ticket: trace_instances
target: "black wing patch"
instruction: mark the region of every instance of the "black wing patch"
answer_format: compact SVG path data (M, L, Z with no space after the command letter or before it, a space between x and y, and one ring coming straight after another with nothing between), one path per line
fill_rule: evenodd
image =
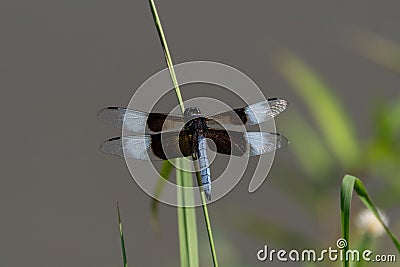
M187 157L193 155L192 143L193 145L193 137L191 133L187 130L183 130L179 132L169 132L151 135L152 139L151 147L153 153L159 158L164 160L166 159L170 159L182 157Z
M187 131L183 131L179 132L170 132L148 135L132 136L116 137L105 142L101 147L102 152L129 158L144 160L163 160L182 157L186 157L192 155L192 135Z
M222 154L240 156L244 155L247 149L247 141L244 133L240 132L233 131L229 131L222 129L209 129L204 133L205 137L211 139L215 144L217 152Z
M276 133L260 132L243 132L230 131L215 129L210 129L205 132L205 137L211 139L215 143L217 152L222 154L238 156L243 156L249 148L249 156L255 156L274 151L281 148L288 146L288 141L285 137L281 135Z

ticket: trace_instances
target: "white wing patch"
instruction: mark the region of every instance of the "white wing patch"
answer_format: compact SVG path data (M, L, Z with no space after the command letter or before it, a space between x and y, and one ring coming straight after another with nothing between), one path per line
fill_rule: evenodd
M103 121L117 128L122 129L133 132L140 133L144 133L146 129L146 125L148 113L138 111L129 109L121 108L105 108L100 110L98 114L98 118Z
M143 135L141 136L133 136L119 137L111 139L105 142L101 147L102 152L109 154L130 158L142 160L149 160L148 150L150 149L151 141L151 135Z
M126 130L139 133L140 132L145 132L148 115L148 114L143 112L132 110L128 110L126 109L124 114L123 112L123 128Z
M266 153L271 152L284 147L288 146L288 140L283 136L277 133L259 132L246 132L246 138L250 148L250 156L260 155Z
M245 108L245 112L248 119L247 123L250 125L255 125L260 124L264 122L273 118L285 110L287 106L287 101L283 99L271 99L250 105Z

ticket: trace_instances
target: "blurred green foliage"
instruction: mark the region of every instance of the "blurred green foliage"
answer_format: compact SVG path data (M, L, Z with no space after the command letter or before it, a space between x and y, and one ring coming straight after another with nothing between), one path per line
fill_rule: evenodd
M362 31L360 30L351 32L347 39L348 43L353 47L355 51L378 65L383 67L393 72L400 73L400 45L376 34L368 31Z
M363 179L363 183L370 182L380 185L373 189L373 197L380 208L390 209L393 205L399 203L400 187L400 99L382 100L369 115L374 129L366 138L361 138L354 127L354 123L340 98L315 70L303 60L290 51L285 51L277 57L276 66L278 71L287 81L307 109L308 114L299 112L299 106L291 104L288 116L283 117L280 121L291 142L290 148L303 174L292 168L282 170L285 176L301 176L306 179L281 179L279 182L284 189L313 215L323 231L318 241L301 233L273 221L269 218L239 209L235 212L234 227L260 240L270 240L276 244L287 248L322 247L333 242L332 238L341 236L339 232L335 233L335 226L340 230L340 221L336 219L338 204L339 182L345 173L351 173ZM394 43L370 33L362 32L352 36L351 43L359 53L380 66L400 74L400 45ZM378 248L379 240L366 234L354 235L354 246L361 248ZM339 266L341 263L323 263L323 266ZM303 263L304 267L320 266L312 263ZM221 262L231 262L221 257ZM387 252L387 248L381 248L382 252ZM357 267L364 266L360 262ZM380 266L378 265L368 264L368 266ZM216 243L223 242L221 238Z
M325 242L332 243L332 225L340 226L340 222L331 220L336 217L327 204L334 202L339 192L338 183L345 173L355 174L365 182L380 186L373 187L373 199L380 208L390 209L395 204L399 204L400 186L400 99L382 100L369 115L374 129L366 138L361 138L354 127L354 123L340 98L330 86L304 61L290 51L285 51L277 57L276 66L278 71L287 81L292 89L302 101L309 114L300 113L295 104L290 106L289 115L281 119L281 129L285 129L291 142L290 147L306 180L290 179L283 179L278 182L286 191L313 214L317 222L327 222L328 226L321 225L321 229L327 229L320 238L319 244L315 241L314 246L321 245ZM352 43L359 53L375 63L387 69L400 73L400 45L394 43L370 33L363 32L358 35L352 36ZM269 240L286 247L293 247L301 234L296 233L284 226L272 223L267 217L251 216L242 216L238 228L255 237ZM377 247L378 241L376 237L365 238L368 234L362 234L358 233L354 238L354 243L358 247L376 248L382 252L388 252L388 248ZM292 171L284 170L285 176L293 175ZM339 263L324 263L323 265L339 266ZM302 266L317 266L312 264L305 264ZM400 223L391 221L394 226ZM355 212L361 207L355 206ZM366 264L370 266L380 266L372 264ZM364 265L359 263L356 267ZM299 173L293 170L299 177ZM336 237L341 236L338 232Z
M353 126L339 100L333 92L311 68L307 64L291 53L287 52L282 55L278 63L278 69L281 73L290 83L298 95L304 102L315 121L318 125L324 139L331 152L342 165L347 168L353 168L359 160L360 156L360 147L354 131Z
M367 147L366 161L370 171L384 179L390 184L395 192L400 193L400 141L400 100L396 100L394 103L386 104L382 103L377 109L374 120L375 130L374 134Z

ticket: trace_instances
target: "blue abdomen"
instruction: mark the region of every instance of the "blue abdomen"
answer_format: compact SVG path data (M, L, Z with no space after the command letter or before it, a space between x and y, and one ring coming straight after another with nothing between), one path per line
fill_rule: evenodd
M203 137L205 136L200 136L198 142L198 158L203 188L207 198L209 201L211 198L211 183L210 170L209 163L207 155L207 143L206 138Z

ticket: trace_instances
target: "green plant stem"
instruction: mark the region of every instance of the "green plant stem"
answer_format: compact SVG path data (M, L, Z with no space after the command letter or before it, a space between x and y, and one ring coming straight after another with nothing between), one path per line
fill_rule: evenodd
M186 171L190 166L187 161L180 159L177 162L176 176L177 174L177 184L181 185L178 189L177 194L179 206L178 208L179 236L181 253L180 257L181 261L181 266L199 266L198 248L197 227L196 221L195 208L192 207L194 202L193 194L189 191L185 190L185 186L189 188L193 187L192 174Z
M118 220L119 230L120 234L121 248L123 256L124 267L128 267L127 261L127 257L126 252L124 238L123 234L122 223L120 215L119 205L117 201Z
M164 52L166 60L170 73L171 77L182 113L184 113L185 108L183 102L179 86L174 69L172 59L170 54L165 36L158 13L155 4L153 0L149 0L149 2L155 23L161 42ZM208 212L205 195L203 191L201 191L202 206L205 218L212 254L214 266L218 266L216 258L214 243L212 235L211 227ZM188 221L196 222L194 208L189 208L194 210L190 214L191 218L188 217L187 209L183 207L182 209L178 208L178 222L181 224ZM178 187L184 186L185 182L183 178L185 178L182 170L177 170L177 174L182 175L181 178L183 179L177 179L177 183ZM192 233L186 233L186 240L189 240L191 235L193 237L195 231L197 235L196 225L192 225ZM178 190L178 198L183 197L182 201L185 203L185 197L190 197L185 194L180 195L179 188ZM187 247L185 252L181 248L181 253L188 253L191 250ZM177 164L184 164L182 159L177 159ZM196 241L195 247L197 248L197 238L192 238L193 241ZM202 184L200 179L198 182L200 189ZM188 229L183 225L178 226L186 229L186 232ZM188 255L189 260L192 255ZM181 266L187 266L186 264ZM190 265L189 265L191 267L195 267ZM179 218L182 216L183 218ZM186 218L185 220L182 219Z
M171 76L180 107L183 114L185 109L184 106L180 90L173 65L172 59L170 54L168 46L164 32L162 26L155 4L153 0L149 0L149 1L151 8L152 13L158 33L161 41L165 56L166 60Z
M212 257L214 266L218 267L218 263L216 253L211 226L207 207L206 202L206 198L205 193L201 185L202 185L200 172L196 171L196 176L199 187L201 200L202 200L202 204L205 221L209 240Z

